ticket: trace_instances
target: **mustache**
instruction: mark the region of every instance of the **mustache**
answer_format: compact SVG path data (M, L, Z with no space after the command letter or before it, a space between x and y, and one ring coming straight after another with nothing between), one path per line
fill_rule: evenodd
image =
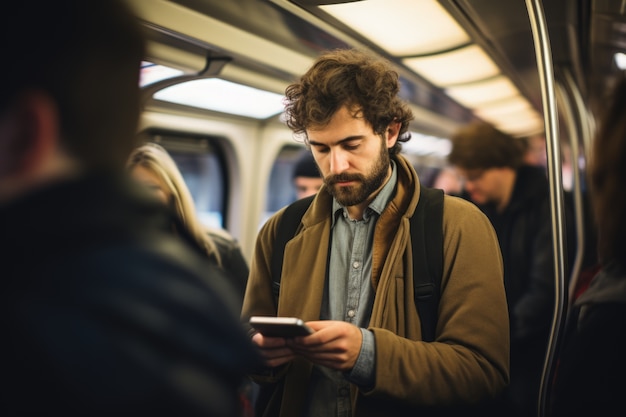
M353 181L357 181L364 182L364 177L359 174L341 173L343 174L331 175L326 177L324 181L327 186L332 186L339 182Z

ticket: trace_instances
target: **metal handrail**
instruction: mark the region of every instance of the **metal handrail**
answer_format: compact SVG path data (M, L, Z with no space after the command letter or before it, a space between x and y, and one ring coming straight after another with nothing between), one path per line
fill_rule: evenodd
M526 0L526 7L528 12L533 38L541 89L545 128L548 173L549 177L555 280L555 303L553 319L548 348L542 376L539 395L538 412L539 417L545 416L548 408L549 385L553 375L555 354L563 323L562 316L565 308L564 291L565 280L564 251L564 200L562 182L560 151L558 136L558 122L555 96L554 79L551 50L543 8L540 0Z
M580 168L578 164L579 148L579 143L582 127L580 114L576 112L572 105L572 93L570 89L576 86L568 85L568 80L564 78L565 83L557 83L557 92L561 98L562 110L567 127L572 161L572 173L573 181L572 194L574 206L574 216L576 239L576 249L575 256L569 276L569 289L567 295L565 314L569 311L578 279L583 263L585 247L585 237L584 212L585 208L583 204Z
M589 159L593 131L594 127L592 121L591 114L586 107L579 90L570 72L568 71L563 71L563 77L564 83L567 87L568 96L575 107L570 111L577 116L579 137L571 139L572 154L578 157L581 155L578 143L582 144L582 148L585 161ZM581 176L578 164L573 165L575 182L574 181L575 215L577 235L577 253L573 269L570 277L568 293L568 311L573 300L583 260L586 241L584 235L585 227L584 223L585 216L584 211L586 208L583 202L583 194L581 186Z

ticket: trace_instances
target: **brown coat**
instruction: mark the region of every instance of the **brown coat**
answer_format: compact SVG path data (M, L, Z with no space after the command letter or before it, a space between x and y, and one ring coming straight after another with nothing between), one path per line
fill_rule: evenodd
M376 293L369 328L374 332L376 349L376 381L373 390L364 392L352 386L354 416L384 416L395 410L394 415L417 411L420 407L471 403L496 395L508 384L509 350L509 324L503 280L503 268L497 237L488 219L472 204L456 197L446 196L444 202L444 261L439 316L435 343L421 342L421 328L413 297L413 282L409 222L419 198L419 182L415 171L405 158L397 156L398 184L396 194L381 215L376 225L372 269L372 284ZM261 229L257 241L242 312L243 319L255 315L297 316L306 321L319 319L326 273L327 256L330 233L332 197L322 188L301 220L303 225L285 249L279 306L276 312L271 289L270 258L278 221L283 211L276 213ZM280 416L298 416L305 400L311 365L303 360L294 360L280 376L286 378Z

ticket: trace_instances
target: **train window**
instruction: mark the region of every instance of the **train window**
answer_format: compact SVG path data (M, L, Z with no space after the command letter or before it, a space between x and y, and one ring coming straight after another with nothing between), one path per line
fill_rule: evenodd
M169 67L152 63L152 62L143 61L141 64L140 81L140 86L143 87L147 85L151 84L170 78L178 76L183 74L183 71Z
M152 133L148 136L150 141L156 142L166 149L175 161L192 195L200 221L208 227L226 228L226 212L228 181L225 162L217 138L200 138L180 136L174 134Z
M271 170L269 181L266 207L262 223L272 214L281 208L296 200L296 196L294 187L292 183L292 175L295 163L302 153L305 147L296 145L284 145L278 155Z
M420 179L421 183L427 186L433 186L436 179L440 172L447 164L447 156L451 149L451 143L449 139L432 136L416 132L411 132L411 140L402 144L402 152L410 161L416 170Z
M444 160L451 151L451 143L449 139L428 135L416 132L411 132L411 138L409 141L402 144L403 153L409 154L430 155Z
M615 62L617 66L620 70L626 70L626 54L621 52L619 52L614 55Z

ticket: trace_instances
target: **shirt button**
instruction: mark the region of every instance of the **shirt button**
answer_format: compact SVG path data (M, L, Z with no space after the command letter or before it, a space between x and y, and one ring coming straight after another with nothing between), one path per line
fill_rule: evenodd
M360 264L358 261L354 261L352 265L354 269L355 269L359 268Z
M349 310L348 310L347 314L349 318L351 318L355 317L356 313L355 314L355 310L351 309Z

